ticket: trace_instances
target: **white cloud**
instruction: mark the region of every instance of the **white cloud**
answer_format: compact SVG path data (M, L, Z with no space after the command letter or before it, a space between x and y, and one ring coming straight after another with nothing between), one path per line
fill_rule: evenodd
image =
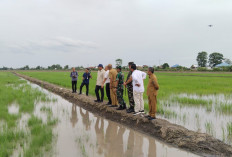
M22 42L12 45L8 46L8 52L16 53L20 53L33 54L39 52L41 53L46 52L65 52L63 53L70 52L74 52L80 50L84 51L85 50L92 49L96 49L98 48L98 44L94 43L94 42L78 40L65 37L57 37L55 38L38 41Z

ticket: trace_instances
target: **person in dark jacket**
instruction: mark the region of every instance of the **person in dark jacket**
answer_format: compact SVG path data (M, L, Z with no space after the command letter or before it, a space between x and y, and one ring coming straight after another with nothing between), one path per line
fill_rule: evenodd
M72 77L72 93L76 93L76 88L78 77L78 73L75 69L73 66L72 71L70 74L71 79Z
M83 86L86 86L86 96L88 96L89 86L89 79L92 78L91 73L90 75L89 70L87 67L86 70L84 74L83 75L83 80L82 78L83 81L80 87L80 91L79 95L83 94L82 93L82 90Z

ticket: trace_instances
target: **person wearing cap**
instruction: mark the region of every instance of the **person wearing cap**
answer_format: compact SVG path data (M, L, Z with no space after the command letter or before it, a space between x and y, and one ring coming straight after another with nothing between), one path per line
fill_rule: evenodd
M115 89L117 94L117 98L120 105L117 109L118 110L122 110L126 109L126 105L123 98L123 90L124 90L123 86L124 80L124 76L122 72L121 71L121 66L117 66L116 68L118 73L116 79L116 89Z
M134 112L134 108L135 104L133 95L133 91L132 78L132 72L130 70L132 64L134 64L134 62L130 62L128 63L129 69L129 70L126 81L125 80L124 86L126 86L128 94L129 103L130 107L127 109L127 113L131 113Z
M83 94L82 93L82 90L83 86L86 86L86 96L88 96L89 86L89 79L92 78L91 73L90 75L89 70L90 69L86 68L85 73L83 75L82 81L83 79L81 86L80 87L80 91L79 95Z
M106 72L105 73L104 80L102 85L102 89L106 83L106 94L108 98L108 102L107 105L111 105L112 103L110 93L110 86L109 71L108 66L106 66L105 69Z
M111 64L109 64L108 67L109 71L110 85L110 91L111 99L112 103L110 107L117 107L118 104L116 91L114 90L116 86L116 81L117 71L114 69L113 69Z
M102 89L102 84L104 79L105 73L105 69L104 71L103 66L104 65L100 64L98 66L97 83L96 81L95 93L97 98L98 99L94 101L97 102L103 102L104 98L104 85ZM99 89L101 92L101 100L99 94L99 93Z
M158 83L157 78L154 74L154 69L153 67L149 67L148 70L147 74L149 75L149 80L147 88L147 93L149 105L149 115L146 117L150 120L156 119L157 103L157 96L159 88L159 84Z
M70 76L72 79L72 93L76 93L76 88L78 76L78 72L76 71L74 67L72 69L72 73L71 71Z
M145 113L144 110L144 102L143 98L144 88L144 79L146 79L146 73L141 71L137 70L137 68L135 64L132 64L131 66L132 76L133 92L134 99L135 103L135 110L134 115L144 114Z

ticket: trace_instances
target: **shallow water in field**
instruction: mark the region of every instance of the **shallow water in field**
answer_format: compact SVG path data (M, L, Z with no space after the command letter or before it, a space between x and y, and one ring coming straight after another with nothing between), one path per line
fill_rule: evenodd
M19 106L16 104L12 104L8 106L8 113L11 114L18 114L19 112Z
M222 94L218 95L199 96L197 95L179 94L181 95L177 95L171 96L169 100L164 101L160 101L161 104L164 108L175 112L176 114L175 116L171 116L167 117L168 116L159 115L158 117L166 119L171 122L177 124L181 125L191 130L197 131L210 134L219 139L229 144L232 144L232 139L230 133L229 135L228 125L232 124L232 113L224 113L219 109L220 105L227 104L229 105L232 104L232 96L226 96ZM180 103L177 101L172 101L172 97L176 97L183 98L198 99L208 101L208 104L198 105L189 105L182 103L184 102Z
M147 157L145 156L153 157L157 156L168 157L178 156L179 157L194 156L198 156L197 155L175 148L164 143L152 137L146 135L124 126L118 123L116 123L93 114L81 108L75 104L73 104L54 94L43 89L36 85L32 84L32 86L40 89L44 92L50 95L51 98L57 99L57 102L41 103L36 104L36 107L34 113L37 116L43 119L45 123L48 115L44 113L51 111L54 117L58 119L58 123L54 130L54 134L56 134L57 138L53 145L53 150L52 155L58 157L90 156L97 157L122 157L120 156L130 157L134 156L139 157ZM49 108L46 110L42 112L41 108Z

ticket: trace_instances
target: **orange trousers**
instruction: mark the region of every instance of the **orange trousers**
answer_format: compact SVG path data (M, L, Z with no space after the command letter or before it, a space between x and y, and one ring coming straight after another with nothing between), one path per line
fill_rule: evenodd
M110 89L110 95L112 103L112 105L118 105L117 96L116 91L115 93L114 88Z
M148 95L149 107L149 115L152 117L156 117L157 107L157 96L155 95L150 95L149 97Z

